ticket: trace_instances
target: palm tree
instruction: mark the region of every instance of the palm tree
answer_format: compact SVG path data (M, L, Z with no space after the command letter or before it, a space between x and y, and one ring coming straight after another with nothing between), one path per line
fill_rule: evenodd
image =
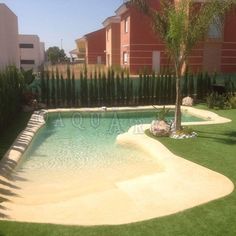
M174 66L176 81L175 126L175 130L181 130L181 80L188 57L195 46L202 40L203 40L208 31L210 26L214 23L220 30L226 12L232 8L236 1L236 0L210 0L202 1L190 0L160 0L160 10L157 10L150 7L147 0L131 0L130 3L135 5L147 15L151 18L154 32L157 33L165 45L167 52L171 59Z

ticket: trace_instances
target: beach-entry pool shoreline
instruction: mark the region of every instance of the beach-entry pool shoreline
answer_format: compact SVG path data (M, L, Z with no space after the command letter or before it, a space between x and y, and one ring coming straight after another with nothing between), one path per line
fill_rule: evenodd
M155 117L155 110L150 107L139 107L137 108L109 108L87 109L61 109L41 111L34 113L27 127L18 138L1 162L1 174L5 181L13 182L17 187L15 194L9 197L9 201L2 204L9 212L10 220L31 222L82 225L122 224L140 221L171 214L223 197L232 192L234 187L231 181L222 175L183 159L174 155L161 144L145 135L144 132ZM230 122L230 120L220 117L213 113L193 108L182 107L187 123L192 125L197 124L207 125L212 124ZM8 178L10 169L14 169L10 179ZM224 186L220 190L218 186Z

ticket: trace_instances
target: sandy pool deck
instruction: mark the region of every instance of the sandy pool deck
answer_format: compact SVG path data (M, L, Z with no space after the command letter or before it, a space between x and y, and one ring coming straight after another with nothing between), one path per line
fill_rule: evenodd
M117 137L117 144L126 146L140 150L150 161L135 165L131 164L116 171L108 170L103 170L93 173L89 173L89 177L85 178L84 174L72 173L51 173L50 179L42 173L37 173L29 175L23 172L15 172L10 176L0 174L0 197L1 206L0 210L1 216L8 220L29 222L62 224L75 225L115 225L141 221L172 214L200 205L225 196L231 193L234 189L234 185L227 177L175 155L160 143L146 136L141 130L144 130L150 126L147 125L139 127L133 127L126 133L122 134ZM188 112L197 114L208 119L210 123L224 123L230 121L211 113L191 108ZM13 159L8 160L8 165L13 164ZM33 126L33 134L38 130ZM111 178L112 172L116 174ZM42 176L39 182L38 176ZM29 129L27 134L31 135ZM43 123L41 119L41 126Z

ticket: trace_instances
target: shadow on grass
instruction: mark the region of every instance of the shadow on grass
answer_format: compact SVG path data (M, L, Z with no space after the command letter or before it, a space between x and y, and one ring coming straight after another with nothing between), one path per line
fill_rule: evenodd
M18 176L19 172L18 170L16 174L15 169L17 165L15 161L10 159L4 158L0 163L0 218L10 219L7 213L8 209L4 206L4 202L10 202L11 197L20 197L16 192L20 189L17 185L17 181L25 181L27 180ZM2 158L15 139L18 134L25 128L32 114L33 113L19 113L15 118L13 118L10 126L7 126L5 130L1 131L0 138L1 139L0 146L0 159ZM25 136L21 134L19 137L19 141L16 145L12 147L14 151L18 151L23 154L23 146L24 148L29 137L27 137L27 132ZM9 153L5 154L9 156ZM2 235L0 230L0 236Z
M198 133L198 137L201 138L215 140L217 142L219 142L228 145L235 145L236 143L236 131L217 132L207 131L201 131L196 129L195 131Z
M10 219L6 212L9 210L2 204L5 202L11 202L11 198L15 197L19 198L21 196L16 193L16 191L20 189L16 184L17 181L26 181L26 179L19 176L15 170L17 164L18 163L12 160L6 160L1 163L0 168L0 218L6 219Z

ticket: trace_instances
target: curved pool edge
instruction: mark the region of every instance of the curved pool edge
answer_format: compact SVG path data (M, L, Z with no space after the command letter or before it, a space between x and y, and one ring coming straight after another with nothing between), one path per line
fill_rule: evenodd
M0 177L5 175L9 175L15 168L19 162L22 156L31 143L34 137L37 133L40 128L45 125L45 116L47 113L68 112L100 112L128 111L143 110L147 110L155 108L163 108L163 106L147 106L125 107L114 107L84 108L70 108L62 109L64 108L35 111L32 115L26 127L18 136L12 145L3 157L0 162ZM186 107L182 106L181 109L182 111L206 120L206 121L197 122L193 122L181 123L184 125L202 125L219 124L231 122L231 120L220 116L210 111L204 110L199 109L191 107ZM141 125L137 125L130 128L128 132L133 133L138 133L142 134L145 130L150 128L150 124L145 124ZM174 109L176 107L172 105L167 105L166 108Z
M27 124L26 128L19 134L9 149L3 157L0 162L0 178L9 176L18 164L21 159L22 156L31 143L38 131L45 123L44 116L47 112L48 111L40 110L42 111L37 111L33 113Z
M164 214L159 216L163 216L172 214L198 206L228 196L233 192L235 188L234 184L227 176L195 163L174 154L164 145L160 142L146 135L144 131L150 129L150 124L143 124L139 125L132 126L127 132L117 136L117 144L137 149L158 160L158 162L162 164L167 176L166 181L170 179L175 180L176 177L181 181L193 181L192 184L198 187L201 195L200 200L198 197L193 201L192 205L184 206L177 211L170 212L168 211ZM231 120L220 116L213 112L189 107L182 107L182 111L189 113L189 114L197 116L208 120L201 122L195 122L181 123L184 125L204 125L221 124L231 122ZM203 191L207 189L212 189L215 191ZM199 173L199 183L198 181L198 177L195 173ZM130 185L127 180L128 187ZM158 181L154 183L158 185ZM199 188L201 185L203 189ZM172 107L171 105L166 107ZM166 194L172 194L167 192ZM165 187L163 187L164 191Z
M142 151L147 150L148 154L159 159L168 170L169 171L165 172L147 175L143 175L133 179L129 179L116 183L116 189L111 191L105 195L105 193L101 193L100 196L91 196L91 201L98 200L104 203L103 207L106 207L106 202L110 199L111 195L114 196L114 201L117 200L117 194L124 194L130 198L135 203L133 208L131 208L134 215L138 214L133 218L130 216L121 217L113 208L112 213L117 213L117 217L107 217L110 219L105 223L99 218L95 224L89 222L84 222L79 225L103 225L105 224L112 225L132 223L172 214L194 207L225 196L226 189L229 195L234 189L233 183L226 177L218 173L174 155L162 144L157 144L156 140L150 138L144 134L139 135L128 132L117 137L118 141L121 136L126 135L126 142L123 138L123 144L127 144L130 148L133 144L137 148L142 148ZM100 107L95 109L58 109L35 112L32 116L26 128L18 137L12 146L12 149L17 144L17 140L21 138L19 144L24 145L18 150L12 150L10 149L4 157L4 161L11 161L18 162L26 149L31 142L38 131L45 123L44 118L44 114L55 112L103 111ZM200 180L210 172L216 178L220 180L218 181L213 180L218 184L208 190L208 200L203 198L205 187L201 190L202 186L200 184L195 191L191 185L191 179L196 180L200 175ZM188 199L184 200L186 195L175 194L168 188L175 187L180 188L178 187L189 189L190 193L198 191L199 197L194 203L195 205ZM171 208L168 207L165 202L161 206L161 198L159 202L156 197L162 197L161 189L165 190L167 200L171 201ZM149 107L127 108L107 109L107 111L119 111L123 110L125 111L139 109L149 109L153 107ZM186 169L180 167L183 166L188 166L190 175L191 178L186 178ZM142 206L146 206L146 203L148 208L144 213L141 208ZM159 150L162 149L161 155L157 155L157 150ZM50 222L53 223L62 224L61 221ZM59 202L57 206L60 208L63 203ZM41 219L44 223L49 223L45 219ZM219 183L223 189L218 190ZM26 208L25 211L25 215L29 214ZM211 196L217 191L217 196ZM10 156L16 154L15 159ZM20 143L24 139L24 144ZM148 205L150 200L152 204ZM43 209L37 206L39 210ZM114 207L116 210L120 207ZM12 151L19 152L17 154ZM183 179L183 183L181 182L181 178ZM63 206L67 206L67 202ZM32 219L28 222L33 222ZM70 225L77 225L77 223L73 224ZM157 193L161 195L161 196L155 194Z
M141 176L135 179L124 181L121 183L117 183L118 187L132 196L132 190L134 190L136 195L138 191L137 189L143 190L147 185L153 189L158 189L158 191L164 198L159 199L159 205L165 205L167 200L170 196L178 202L178 206L170 206L155 215L146 216L144 220L171 215L189 209L223 198L231 194L235 188L234 183L229 178L222 174L183 158L174 154L165 146L160 142L149 137L145 134L135 134L128 132L127 133L121 134L117 136L117 144L137 149L158 160L161 164L164 170L163 173L159 173L145 176Z

